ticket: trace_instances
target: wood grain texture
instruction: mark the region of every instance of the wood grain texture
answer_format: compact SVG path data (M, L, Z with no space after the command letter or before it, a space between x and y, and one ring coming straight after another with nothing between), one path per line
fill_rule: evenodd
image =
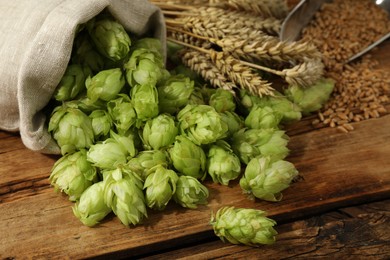
M149 211L149 218L141 225L127 229L113 216L108 218L95 228L85 227L74 217L67 197L56 194L46 181L52 166L56 158L29 151L22 146L19 138L12 135L4 139L11 147L3 146L0 156L0 235L0 258L29 256L46 258L51 256L77 258L89 257L110 254L138 255L165 249L185 243L192 243L198 239L204 239L212 235L211 228L208 224L211 210L215 212L221 205L230 205L263 209L268 211L269 215L281 223L291 221L299 217L311 215L340 207L383 198L390 197L390 145L386 145L390 137L390 114L381 118L362 122L355 125L356 130L348 134L340 133L336 129L326 128L292 136L290 142L291 154L288 159L295 164L302 178L283 193L284 197L280 203L274 203L249 200L244 196L237 182L228 187L207 183L210 190L210 203L195 210L183 209L172 203L162 212ZM23 244L24 250L19 249Z
M185 259L189 260L194 259L198 260L207 259L320 259L387 259L390 255L390 200L383 201L354 207L343 208L323 215L317 216L307 219L281 225L277 227L278 232L277 241L274 245L268 246L261 246L257 248L239 245L232 245L218 240L205 243L198 245L193 245L168 252L164 252L150 256L145 256L141 259Z

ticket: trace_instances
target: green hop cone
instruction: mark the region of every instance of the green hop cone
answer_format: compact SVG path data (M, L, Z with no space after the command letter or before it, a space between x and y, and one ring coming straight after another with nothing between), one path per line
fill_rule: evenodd
M133 103L133 105L137 115L137 119L141 121L145 121L158 115L159 114L158 95L155 85L151 84L144 84L142 85L137 85L132 88L130 93Z
M274 91L275 96L268 96L263 98L266 100L264 106L270 106L275 112L280 114L281 116L281 123L286 124L299 121L302 117L301 108L296 104L292 102L285 96L284 96L278 92Z
M75 97L85 89L85 81L87 77L91 75L91 71L86 67L76 64L70 64L67 68L61 80L56 89L54 94L54 98L58 101L65 101L74 99Z
M97 143L91 146L87 153L87 158L94 166L105 169L112 169L127 163L128 159L134 157L137 152L134 141L132 136L122 136L115 133L111 131L110 134L111 137L103 141L104 142Z
M96 139L100 138L104 138L107 137L113 125L113 121L111 117L107 111L103 110L93 110L89 115L92 121L92 126L94 134Z
M172 170L168 169L161 165L156 165L158 166L153 167L146 178L144 184L146 203L148 207L157 210L163 210L171 199L176 190L176 185L178 178L177 174Z
M120 133L123 133L129 130L136 122L137 116L135 111L134 106L129 96L124 94L118 94L117 98L114 99L108 102L107 105L108 112L112 118L117 131Z
M144 180L145 180L150 171L154 166L161 165L165 167L168 167L170 163L169 160L169 156L166 151L160 150L146 150L138 153L135 157L130 159L127 164L127 167L138 174Z
M49 179L56 190L60 190L69 196L69 200L74 201L78 200L84 191L95 182L97 181L97 176L96 169L91 163L87 161L86 152L85 148L80 150L80 151L70 154L63 156L58 160L54 163Z
M126 71L126 79L130 86L142 85L147 84L156 85L161 80L166 77L165 73L169 73L164 69L164 63L162 55L152 49L139 48L133 50L128 61L125 63L124 67Z
M225 111L225 112L220 113L221 118L226 124L228 128L227 135L227 137L231 137L238 131L244 127L244 119L236 113L234 112L229 111Z
M121 24L117 22L110 19L103 19L99 20L91 20L87 26L89 34L92 40L100 54L113 61L118 61L123 59L129 54L131 44L131 40L129 36Z
M144 145L145 149L151 149L158 150L173 144L178 133L178 129L176 125L174 117L168 114L161 114L156 117L147 121L143 128L142 133L142 138Z
M249 128L255 129L268 128L278 128L282 118L282 115L273 110L273 108L266 106L262 107L255 105L251 110L249 114L245 119L245 126Z
M182 175L179 178L176 184L176 191L173 196L174 201L182 206L186 208L195 209L200 204L207 204L208 202L207 200L209 196L209 191L200 181L195 178L190 176L186 176Z
M224 141L220 140L210 146L207 157L208 161L207 166L207 170L209 174L212 178L213 182L218 183L225 185L229 185L229 181L236 179L240 175L241 171L241 164L240 160L237 155L234 154L229 144Z
M243 128L233 135L231 144L234 152L240 159L243 164L248 164L250 160L258 156L258 155L269 156L276 160L280 159L284 159L288 154L289 150L287 146L289 138L284 131L268 128L270 129L247 129Z
M205 153L201 147L195 144L190 140L187 137L179 135L177 136L174 144L169 150L169 154L172 161L174 167L180 174L185 175L191 176L198 179L202 179L205 177L206 163L206 157Z
M264 104L264 98L260 97L256 95L251 94L248 90L242 89L240 89L238 93L239 93L239 105L243 107L245 113L249 113L250 110L256 105L263 106Z
M296 85L290 86L285 90L285 93L288 98L302 109L303 114L307 115L320 109L326 102L329 98L334 88L335 82L331 79L323 78L319 80L313 85L307 88L304 88Z
M282 198L282 191L289 187L291 182L298 174L298 172L292 163L282 160L273 161L270 157L264 157L260 156L251 160L246 167L244 175L240 181L240 185L243 190L251 196L268 201L280 201Z
M73 104L70 106L74 106L78 108L82 111L87 114L89 114L96 110L107 110L107 102L106 102L102 100L93 101L89 99L86 95L86 92L85 95L82 96L75 100L65 102L68 104Z
M208 105L188 105L178 112L177 118L179 122L179 129L181 134L186 136L197 145L208 144L212 143L227 136L228 130L228 126L222 119L220 114L212 107Z
M72 208L74 215L85 225L91 227L99 223L106 216L112 211L111 208L106 205L104 201L104 184L101 180L100 182L94 183L83 192L79 200L75 204Z
M206 103L203 96L203 92L202 92L201 88L197 87L195 87L188 100L187 104L192 105L206 105Z
M115 68L113 69L103 70L99 72L93 77L88 77L85 82L87 90L87 97L92 101L90 102L95 102L99 100L109 101L115 98L121 91L125 84L125 80L123 74L119 68Z
M244 90L240 90L239 94L240 98L240 104L244 109L247 115L255 106L260 107L270 107L277 113L281 116L281 123L289 123L298 121L302 118L301 110L298 105L290 101L287 97L276 91L274 91L274 96L267 96L261 97L252 95L248 91Z
M162 45L160 40L156 38L144 37L139 39L133 44L132 49L144 49L149 50L156 54L159 59L163 60L164 53L163 49L163 45Z
M211 224L216 235L221 238L222 241L228 241L233 244L242 244L250 246L256 246L273 244L276 240L277 231L273 228L277 223L271 219L266 217L266 212L260 210L231 207L222 207L217 211L216 215L211 217Z
M230 91L223 89L220 88L215 91L215 93L211 95L209 101L209 105L213 107L216 111L221 113L227 111L231 111L231 112L235 111L236 107L236 103L233 95Z
M72 153L79 149L85 148L89 148L94 142L95 138L92 126L92 120L84 113L73 104L64 104L64 105L56 107L53 111L50 118L48 126L48 131L52 133L53 137L57 142L60 148L63 155L68 153Z
M95 73L96 73L103 69L104 65L104 61L102 56L97 52L91 42L92 42L88 34L81 33L75 38L74 47L74 51L72 55L72 63L80 64L89 68Z
M174 114L178 112L182 108L187 105L189 99L194 89L194 81L188 77L178 74L180 75L173 75L166 80L158 86L157 91L158 89L159 106L160 112L165 113Z
M103 172L104 192L104 200L107 206L109 206L115 214L125 226L129 226L131 224L135 225L141 222L145 216L147 218L147 210L145 202L145 197L143 191L143 184L141 178L135 173L125 167L121 167L113 170Z

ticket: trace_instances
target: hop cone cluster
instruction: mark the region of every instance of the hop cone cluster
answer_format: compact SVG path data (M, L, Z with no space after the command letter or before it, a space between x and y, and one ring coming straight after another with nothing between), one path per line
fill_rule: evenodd
M238 183L245 193L262 200L277 201L282 198L281 192L291 185L298 172L293 165L285 160L289 153L288 143L289 139L282 127L286 124L299 120L304 113L317 107L307 99L320 100L321 105L328 96L317 91L320 87L296 91L292 87L286 96L274 90L273 96L254 96L248 91L240 90L220 74L212 70L202 71L209 75L219 75L218 81L226 83L224 88L213 89L191 70L180 63L170 71L166 69L164 48L158 39L130 35L109 13L104 12L84 25L76 35L72 55L63 78L53 96L54 109L51 115L48 128L61 150L62 156L54 165L50 178L52 185L66 194L74 201L73 214L86 226L98 225L108 214L115 214L125 226L136 225L146 218L149 210L162 211L172 202L189 209L205 207L210 195L208 185L233 185ZM249 245L270 244L275 241L274 221L265 217L265 211L225 207L219 210L211 222L216 234L224 240ZM330 89L328 82L319 82L323 89ZM202 61L196 64L205 69L210 67ZM241 80L252 76L242 75Z

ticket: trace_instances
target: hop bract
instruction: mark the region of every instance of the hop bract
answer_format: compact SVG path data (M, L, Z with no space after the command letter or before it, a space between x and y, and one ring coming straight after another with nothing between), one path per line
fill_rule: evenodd
M160 112L165 113L174 114L186 105L194 89L194 81L187 77L183 75L179 74L180 75L173 75L166 80L158 86L158 90L159 106Z
M228 128L227 135L227 137L231 137L238 131L244 127L244 119L236 113L234 112L228 111L227 111L220 113L220 114L222 121L224 121Z
M54 109L51 116L48 127L48 131L52 133L54 138L57 142L60 147L62 154L72 153L79 149L88 148L94 143L95 138L92 126L92 122L90 118L78 108L73 106L63 105L64 106L59 106Z
M85 81L88 76L91 75L91 71L86 67L76 64L70 64L67 68L54 94L54 98L58 101L65 101L73 99L80 93L85 89Z
M194 143L184 136L179 135L176 138L174 145L169 150L169 154L172 161L174 167L180 174L185 175L191 176L198 179L201 179L205 177L206 163L206 156L202 148Z
M96 139L101 138L107 137L113 125L113 122L111 117L107 111L103 110L93 110L89 116L91 118L92 122L92 128Z
M208 153L208 157L207 170L209 174L212 178L214 183L219 183L224 185L228 185L230 181L236 179L240 175L241 171L241 164L240 160L233 152L229 144L221 140L210 146Z
M104 200L107 206L109 206L122 223L127 226L131 224L135 225L141 222L144 217L147 217L147 209L145 203L145 199L143 191L143 185L142 181L138 175L125 167L120 167L113 170L103 172L104 192Z
M255 105L251 110L249 114L246 118L245 121L245 125L249 128L255 129L268 128L278 128L280 121L281 123L282 115L273 110L271 107L267 106L262 107Z
M209 195L208 189L198 180L196 178L189 176L185 176L183 175L179 177L176 186L176 191L173 195L173 199L179 204L184 207L193 209L197 208L197 205L202 204L207 204L207 200Z
M205 144L209 144L214 142L227 136L228 128L227 124L222 120L221 116L213 107L206 105L188 105L180 111L177 116L179 124L180 133L187 136L193 142L198 145Z
M137 48L133 50L129 59L124 66L126 73L126 79L130 86L142 85L147 84L155 85L166 76L167 71L164 68L164 62L162 57L160 53L153 50L148 49L144 48Z
M281 191L289 187L291 181L299 174L292 163L282 160L273 161L270 157L264 157L260 156L251 160L246 167L244 175L240 181L241 188L247 193L257 198L269 201L280 201L282 197Z
M240 159L243 164L248 164L250 160L260 155L269 156L276 160L285 158L288 154L289 150L287 146L288 142L288 137L284 131L269 128L267 129L247 129L243 128L233 135L231 144L234 152Z
M138 174L144 181L150 172L153 167L159 165L161 165L167 168L169 165L169 158L167 152L160 150L147 150L139 152L134 158L133 158L128 161L127 166L130 169Z
M82 194L80 198L72 208L74 214L84 225L92 227L100 222L106 216L112 211L111 208L106 205L104 201L104 182L98 182L93 184L85 190Z
M95 144L91 146L87 153L87 158L94 166L105 169L112 169L127 163L128 159L134 157L137 152L134 141L131 136L121 136L111 131L111 137L107 139L100 143Z
M49 179L56 190L60 190L69 196L69 200L74 201L78 200L84 191L90 186L97 180L96 168L92 166L90 162L87 161L86 152L85 148L81 150L72 154L68 154L64 156L57 160L52 169Z
M87 96L92 102L96 102L98 100L109 101L115 98L119 93L122 89L125 84L125 80L123 74L119 68L112 69L104 70L101 71L91 78L92 77L88 77L85 83L87 90Z
M118 94L118 97L108 102L107 105L108 112L112 118L117 131L120 133L123 133L129 130L136 123L137 115L134 108L133 104L129 96L124 94Z
M126 57L130 50L131 40L129 36L125 30L122 25L117 22L110 19L101 19L99 20L93 20L87 25L88 31L94 44L99 52L104 56L114 61L119 61Z
M151 84L145 84L141 85L137 85L132 88L130 94L132 99L133 105L137 115L137 119L142 120L140 121L145 121L158 115L159 113L158 94L155 85Z
M265 244L266 245L273 244L276 240L277 231L273 228L277 223L273 220L266 217L266 212L260 210L230 207L222 207L217 212L215 218L212 215L211 224L216 235L221 238L222 242L226 240L234 244L242 244L250 246L257 246Z
M177 174L172 170L170 170L161 165L158 165L154 167L153 166L152 170L146 178L144 184L146 203L150 208L157 210L163 210L166 206L172 197L176 190L176 185L178 178Z
M145 149L152 149L157 150L161 148L166 147L173 144L178 133L178 129L175 122L174 117L168 114L161 114L156 117L147 121L143 129L142 133L142 137Z
M236 102L235 102L233 94L229 91L224 89L218 88L215 92L215 93L211 95L209 101L209 105L213 107L218 112L222 112L229 111L233 112L236 108Z

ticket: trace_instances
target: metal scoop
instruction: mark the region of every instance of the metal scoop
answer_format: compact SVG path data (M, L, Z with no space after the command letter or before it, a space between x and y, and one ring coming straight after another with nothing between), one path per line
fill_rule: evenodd
M280 35L280 39L283 41L295 41L299 39L301 35L301 31L305 28L319 9L323 3L331 2L331 0L301 0L289 14L283 22ZM347 62L351 62L372 49L390 37L390 32L364 49L360 52L349 58ZM390 17L390 0L376 0L375 3L382 8L388 12Z

